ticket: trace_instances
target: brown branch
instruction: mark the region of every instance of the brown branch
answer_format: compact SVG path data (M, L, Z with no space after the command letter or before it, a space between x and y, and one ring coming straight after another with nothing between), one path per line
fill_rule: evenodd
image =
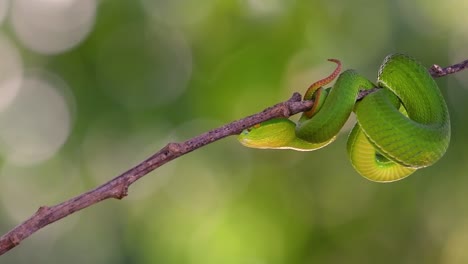
M80 210L107 199L111 198L122 199L127 195L127 191L130 185L148 173L170 161L181 156L206 145L231 135L237 135L244 129L273 118L282 117L288 118L293 115L310 109L313 105L313 101L301 101L301 95L295 92L290 99L284 102L279 103L258 113L230 123L183 142L179 143L170 143L150 157L134 167L113 179L101 185L94 189L56 205L48 207L42 206L28 219L0 237L0 256L18 245L25 239L40 229L63 218ZM468 60L445 68L435 65L431 68L430 72L433 77L440 77L460 71L467 67ZM370 92L363 91L358 95L358 99L362 98Z
M7 233L0 237L0 255L3 254L16 246L22 241L38 230L75 212L104 200L111 198L122 199L127 195L127 191L130 185L145 175L157 168L174 159L206 145L231 135L239 134L244 129L250 127L258 123L277 117L286 117L308 110L313 105L313 101L301 101L301 95L295 92L292 97L287 101L279 103L266 109L261 112L233 122L212 130L181 143L170 143L149 158L127 171L113 179L101 185L94 189L51 207L43 206L38 209L37 212L24 222L17 226Z
M468 60L463 61L463 62L456 64L443 68L440 66L436 64L435 64L429 69L429 73L431 74L433 78L446 76L446 75L455 73L465 69L468 67Z

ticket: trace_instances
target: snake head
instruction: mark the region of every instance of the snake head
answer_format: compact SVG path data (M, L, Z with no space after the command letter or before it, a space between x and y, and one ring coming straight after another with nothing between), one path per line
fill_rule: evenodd
M295 123L290 120L286 118L276 118L261 123L253 126L253 127L243 130L238 137L239 142L245 146L253 148L268 149L276 149L287 148L288 144L295 138Z
M325 142L319 143L311 143L297 137L295 132L296 124L292 121L286 118L275 118L256 125L248 129L243 130L238 137L239 142L243 145L247 147L261 149L289 149L299 151L312 151L323 147L333 142L336 136Z

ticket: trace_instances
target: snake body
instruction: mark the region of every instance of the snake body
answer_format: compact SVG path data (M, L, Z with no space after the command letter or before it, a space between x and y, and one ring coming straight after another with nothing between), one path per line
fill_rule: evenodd
M309 111L303 113L297 124L286 118L273 119L243 131L239 136L239 141L246 147L276 149L289 149L308 151L324 147L332 142L352 112L356 113L357 121L348 138L347 148L352 165L361 175L370 180L380 182L396 181L409 175L418 169L432 165L444 155L450 142L450 120L447 105L436 83L426 69L417 61L411 57L401 54L391 54L385 58L379 70L376 85L353 70L347 70L340 74L341 64L338 60L331 60L338 64L337 68L330 76L311 85L304 96L304 100L314 100L314 107ZM364 97L362 100L356 101L359 91L376 87L380 88ZM337 77L334 87L327 89L321 87Z

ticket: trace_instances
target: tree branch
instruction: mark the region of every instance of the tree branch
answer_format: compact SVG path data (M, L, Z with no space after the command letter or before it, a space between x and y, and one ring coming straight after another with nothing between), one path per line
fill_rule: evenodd
M446 75L455 73L465 69L468 67L468 60L463 61L463 62L456 64L443 68L440 66L436 64L435 64L429 69L429 73L433 76L433 78L446 76Z
M38 209L36 213L27 220L14 228L0 238L0 255L3 254L16 246L22 241L38 230L73 213L104 200L111 198L122 199L127 195L127 191L130 185L145 175L157 168L174 159L206 145L231 135L239 134L243 130L256 124L273 118L282 117L288 118L292 115L302 112L311 108L314 102L310 101L301 101L301 95L295 92L290 99L284 102L279 103L266 109L261 112L233 122L212 130L181 143L170 143L150 157L134 167L113 179L101 185L94 189L51 207L43 206Z
M313 101L301 101L301 95L295 92L290 99L284 102L279 103L258 113L230 123L180 143L170 143L153 155L139 164L113 179L93 189L54 206L42 206L27 220L12 229L7 233L0 237L0 256L18 245L22 241L40 229L63 218L80 210L110 198L122 199L127 195L127 191L130 185L150 172L170 161L213 142L231 135L236 135L246 128L273 118L283 117L287 118L295 114L309 110L313 106ZM467 61L444 68L437 65L432 66L429 71L433 77L440 77L460 71L468 67L468 59ZM358 99L362 98L370 92L362 92L358 95Z

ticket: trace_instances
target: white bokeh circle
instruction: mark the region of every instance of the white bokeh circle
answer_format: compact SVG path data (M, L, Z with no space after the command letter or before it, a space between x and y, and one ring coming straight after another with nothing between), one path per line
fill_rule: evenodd
M57 77L47 73L38 71L26 72L19 91L15 98L7 109L0 113L0 143L2 146L1 150L8 161L18 165L28 165L43 161L53 156L65 142L70 134L72 123L72 111L70 110L74 104L71 98L67 98L67 92L68 88L64 82Z
M16 96L19 90L21 84L23 72L23 66L21 57L16 47L12 44L8 38L1 34L0 35L0 58L2 58L0 61L0 113L9 106Z
M17 0L13 2L10 16L14 31L18 38L24 46L33 51L43 54L56 54L67 51L80 43L88 34L91 30L94 24L96 13L97 4L95 0Z

